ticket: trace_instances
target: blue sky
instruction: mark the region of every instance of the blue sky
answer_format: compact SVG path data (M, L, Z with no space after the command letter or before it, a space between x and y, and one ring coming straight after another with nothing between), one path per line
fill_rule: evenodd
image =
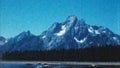
M78 17L79 19L83 18L86 22L87 24L92 25L104 26L108 28L114 32L115 33L120 34L120 0L0 0L0 35L1 35L7 38L16 36L18 34L24 31L30 30L33 34L38 35L40 35L43 31L48 29L54 22L61 22L65 21L66 18L70 15L74 15Z

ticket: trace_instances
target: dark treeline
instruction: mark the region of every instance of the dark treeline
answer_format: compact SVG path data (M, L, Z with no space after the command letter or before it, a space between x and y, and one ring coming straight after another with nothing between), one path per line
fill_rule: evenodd
M42 51L26 51L20 52L21 51L10 52L12 53L7 52L3 54L2 60L24 60L39 61L120 61L120 46L106 46L104 47L93 47L81 49L73 49L67 50L61 49L63 50L58 50Z

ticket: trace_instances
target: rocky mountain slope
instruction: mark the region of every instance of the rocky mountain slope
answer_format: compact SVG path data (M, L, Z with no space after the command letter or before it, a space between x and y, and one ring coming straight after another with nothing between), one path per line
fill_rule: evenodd
M112 32L112 31L105 27L101 26L93 26L86 24L84 20L82 18L81 20L77 19L78 18L74 16L70 16L62 23L55 23L49 28L38 36L33 35L30 31L20 33L20 34L8 40L8 42L0 47L1 54L3 52L19 51L34 50L50 50L54 49L58 50L63 49L76 49L80 48L95 47L101 47L107 45L120 45L120 36Z

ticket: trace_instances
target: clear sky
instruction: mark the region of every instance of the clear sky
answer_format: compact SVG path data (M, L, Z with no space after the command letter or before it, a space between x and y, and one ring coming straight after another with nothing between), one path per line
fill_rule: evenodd
M83 18L86 22L87 24L92 25L104 26L108 28L114 32L120 35L120 0L0 0L0 35L1 35L7 38L16 36L18 34L24 31L30 30L33 34L38 35L40 35L43 31L48 29L54 22L61 22L65 21L66 17L67 17L70 15L74 15L78 17L79 19Z

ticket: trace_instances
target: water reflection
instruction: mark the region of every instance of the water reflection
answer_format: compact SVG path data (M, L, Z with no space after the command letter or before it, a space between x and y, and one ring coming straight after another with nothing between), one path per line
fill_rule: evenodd
M44 67L43 64L23 64L13 63L15 64L11 63L0 63L0 68L120 68L120 66L113 66L115 65L107 66L99 66L85 65L48 65L48 67Z
M4 64L0 64L0 68L36 68L36 66L31 64L32 65L24 64L16 64L6 63Z

